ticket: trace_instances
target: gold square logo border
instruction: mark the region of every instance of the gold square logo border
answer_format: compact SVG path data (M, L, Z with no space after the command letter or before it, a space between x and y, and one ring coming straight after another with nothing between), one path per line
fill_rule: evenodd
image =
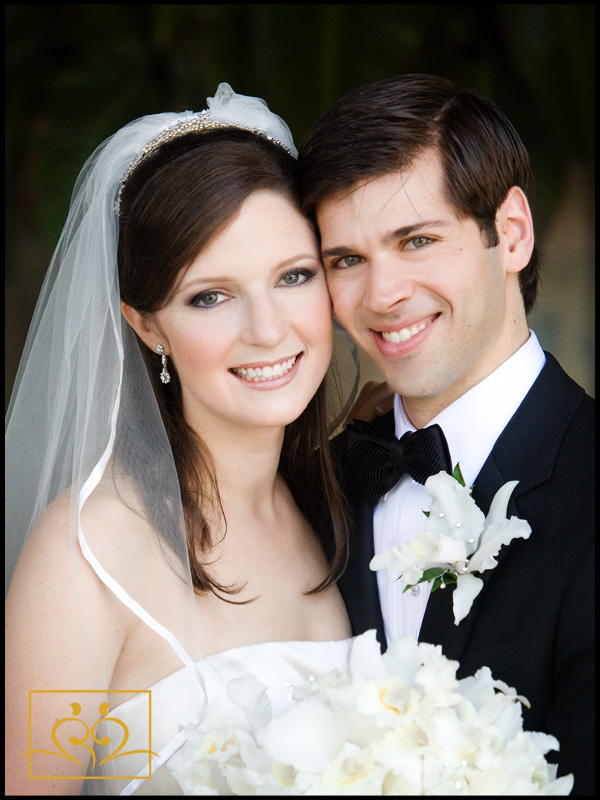
M95 694L106 696L109 692L101 690L29 690L29 751L23 755L29 755L29 779L36 780L130 780L140 779L144 780L152 778L152 754L151 731L151 720L152 706L151 697L152 691L148 689L142 690L130 690L109 690L111 694L148 695L149 726L148 745L148 775L118 776L66 776L62 775L44 776L35 776L31 774L31 758L32 752L31 748L32 700L32 694L64 694L68 695Z

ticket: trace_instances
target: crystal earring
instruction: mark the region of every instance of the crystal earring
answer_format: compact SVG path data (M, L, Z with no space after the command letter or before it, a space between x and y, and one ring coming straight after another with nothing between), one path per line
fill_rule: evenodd
M167 357L164 351L162 344L157 344L156 351L161 355L162 359L162 370L160 374L160 378L163 384L170 383L171 377L167 369Z

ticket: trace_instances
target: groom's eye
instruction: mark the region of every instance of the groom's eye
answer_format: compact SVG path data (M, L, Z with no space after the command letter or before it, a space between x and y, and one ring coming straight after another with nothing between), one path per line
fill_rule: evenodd
M331 268L347 268L355 266L363 261L362 257L357 255L348 255L339 258L332 262Z
M421 236L414 237L406 241L406 247L409 249L419 249L424 247L433 241L430 237L423 235Z

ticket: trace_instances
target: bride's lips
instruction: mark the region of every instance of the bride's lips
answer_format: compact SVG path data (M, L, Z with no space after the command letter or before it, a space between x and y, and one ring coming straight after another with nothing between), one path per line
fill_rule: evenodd
M440 313L413 320L391 323L378 330L371 329L375 342L381 354L389 358L396 358L404 356L415 350L429 335L440 315Z
M269 391L283 387L293 380L299 369L299 365L302 359L303 351L290 357L270 362L256 362L238 367L230 368L229 373L246 387L257 391Z

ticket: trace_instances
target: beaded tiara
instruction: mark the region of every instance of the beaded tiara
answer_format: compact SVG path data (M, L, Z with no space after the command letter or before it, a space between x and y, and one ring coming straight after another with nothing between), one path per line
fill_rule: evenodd
M121 196L124 186L131 175L139 165L163 144L189 133L222 128L234 128L247 131L260 136L278 145L293 156L291 149L281 141L272 136L263 129L244 126L233 122L221 122L212 118L209 110L205 110L189 118L178 122L168 127L146 143L144 147L128 168L121 178L115 204L115 211L119 213Z

